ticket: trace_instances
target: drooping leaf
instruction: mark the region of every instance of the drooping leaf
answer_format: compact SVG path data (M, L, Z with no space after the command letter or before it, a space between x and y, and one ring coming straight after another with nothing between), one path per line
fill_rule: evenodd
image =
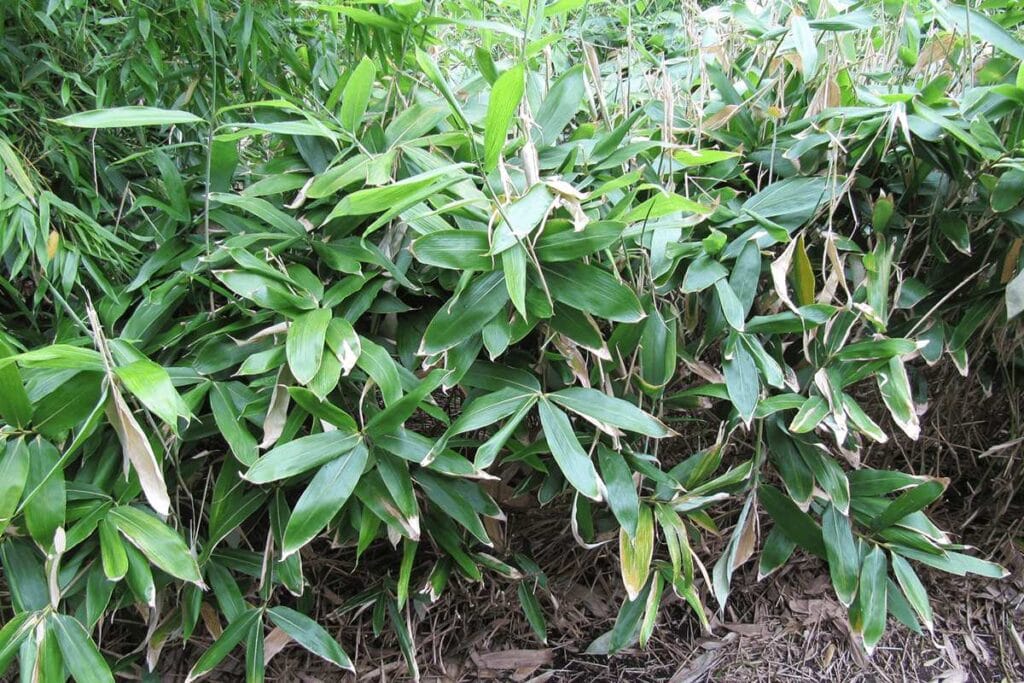
M853 602L856 592L860 572L859 553L852 532L849 518L844 515L833 505L828 505L822 517L822 532L833 586L840 601L844 606L849 607Z
M307 616L293 609L283 606L279 606L269 609L267 613L272 622L286 633L297 643L309 651L343 669L355 671L351 661L334 638L321 626Z
M297 551L321 532L342 507L353 492L366 465L368 454L367 447L360 442L348 453L328 462L318 470L295 505L284 532L282 552L285 557Z
M487 322L493 318L508 300L509 296L505 286L503 272L497 271L476 278L458 297L445 304L432 319L423 336L420 353L433 354L449 349L481 330Z
M613 513L629 539L636 539L639 516L640 502L631 473L624 459L620 453L600 444L597 448L601 474L606 486L608 503Z
M261 617L262 611L251 607L229 624L211 646L207 648L191 669L186 680L190 683L204 676L210 672L249 634L252 627Z
M181 536L155 517L131 506L120 505L111 509L107 514L106 520L119 530L131 544L138 548L150 562L174 577L202 586L203 582L195 556L186 545Z
M107 663L83 626L76 618L65 614L54 613L49 616L47 623L56 636L65 665L77 683L113 683L114 678Z
M627 534L625 528L620 529L619 537L620 551L620 568L623 581L630 600L636 600L648 579L653 551L654 539L654 526L652 510L648 505L641 505L639 513L638 522L635 536L631 537Z
M315 376L322 362L328 326L331 320L331 310L318 308L303 314L294 320L288 328L286 347L286 352L289 366L294 377L300 384L309 384Z
M866 651L871 654L884 632L887 618L887 563L884 551L879 547L874 547L864 560L861 570L858 599L863 625L861 634Z
M541 423L551 452L567 481L583 495L594 500L602 500L601 490L603 486L590 458L580 445L567 415L548 400L542 398L538 404Z

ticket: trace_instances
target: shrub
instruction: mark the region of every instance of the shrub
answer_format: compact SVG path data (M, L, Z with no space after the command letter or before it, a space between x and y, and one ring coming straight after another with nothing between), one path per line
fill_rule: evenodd
M312 612L302 558L309 547L360 557L379 538L398 549L392 571L352 599L394 630L415 676L415 620L451 581L511 579L538 639L546 639L542 572L529 558L493 552L493 524L505 516L492 494L497 481L543 504L561 496L571 500L571 531L581 545L617 542L626 598L613 629L590 649L608 653L650 638L665 589L684 597L698 619L727 600L733 573L760 550L758 576L769 576L798 551L822 557L854 631L870 653L892 617L915 630L932 626L931 608L915 565L999 578L1002 568L970 554L925 516L948 482L862 464L864 443L886 441L893 427L916 439L926 390L918 366L948 355L965 374L974 348L1019 339L1020 328L1005 324L1024 308L1021 131L1024 47L1011 32L1021 17L943 4L872 2L844 12L800 5L754 13L737 5L684 14L656 4L635 15L615 3L461 4L458 11L422 4L169 3L163 11L68 1L3 8L7 110L0 121L4 301L0 345L0 509L3 573L11 597L0 639L0 669L18 657L23 674L97 681L142 662L140 652L109 662L91 640L98 622L133 605L149 608L147 666L156 667L164 640L195 638L202 603L212 601L228 626L191 670L197 678L242 644L250 678L260 679L267 626L344 669L352 662ZM660 444L697 411L721 425L713 446L666 457ZM700 534L726 534L721 557L698 556ZM888 416L880 416L863 385L874 383ZM710 511L732 513L732 529L718 529Z

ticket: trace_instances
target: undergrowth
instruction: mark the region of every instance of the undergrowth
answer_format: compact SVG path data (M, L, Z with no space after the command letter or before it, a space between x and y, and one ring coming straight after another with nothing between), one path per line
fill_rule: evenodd
M0 288L0 557L9 603L1 605L0 671L17 659L24 680L104 681L159 668L165 644L211 636L189 677L200 678L241 647L249 680L262 680L267 650L290 640L341 668L354 669L343 644L319 622L305 560L321 555L364 561L385 542L398 552L342 610L372 609L372 632L395 634L412 677L418 677L415 625L453 582L510 581L537 640L547 640L546 576L530 556L505 551L500 541L506 497L566 505L565 527L582 547L615 546L627 597L611 629L587 650L600 656L650 641L667 591L683 598L700 624L726 604L734 571L751 561L768 577L798 552L822 557L853 632L870 655L891 618L916 631L934 627L929 598L915 566L999 578L1005 572L936 526L925 513L950 482L927 474L863 466L864 445L891 438L863 405L878 396L897 430L916 440L927 395L921 369L948 357L964 375L979 357L996 357L1003 374L983 379L1011 383L1020 361L1024 226L1024 45L1017 37L1024 12L1013 3L986 0L970 9L940 0L726 4L702 9L692 2L315 2L200 0L147 3L27 0L0 6ZM109 624L132 610L145 616L145 637L115 652L104 646ZM716 426L714 443L697 446L678 436L694 418ZM705 534L724 537L716 557L695 552Z

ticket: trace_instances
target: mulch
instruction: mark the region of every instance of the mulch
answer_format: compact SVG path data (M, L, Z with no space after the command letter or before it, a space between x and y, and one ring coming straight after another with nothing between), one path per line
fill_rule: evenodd
M894 467L951 478L948 495L929 512L937 524L964 542L972 542L980 555L1003 563L1012 573L1002 581L954 576L920 567L935 613L935 633L918 635L893 622L872 657L867 658L853 640L822 561L798 552L786 567L759 582L754 560L735 572L728 608L712 617L710 633L704 632L686 604L668 592L648 647L627 650L610 657L585 654L587 646L612 627L624 594L619 576L615 542L590 551L577 545L569 528L569 505L559 498L542 508L510 505L499 553L522 552L534 559L548 576L550 590L541 600L548 619L548 643L538 643L520 608L514 582L489 578L480 584L454 578L438 601L416 612L414 635L422 680L440 683L487 680L522 683L615 681L679 683L789 681L884 682L1024 682L1024 442L1020 438L1024 421L1024 394L961 379L944 367L925 374L936 398L922 417L922 437L914 442L901 437L866 450L863 462L873 467ZM343 674L300 649L288 645L267 664L268 681L397 681L410 679L400 649L388 629L373 637L373 608L343 611L344 598L366 589L398 563L398 556L382 541L354 564L350 552L319 548L304 561L324 619L356 662L358 675ZM161 680L181 680L201 649L191 645L184 650L170 643L161 661ZM713 441L712 423L697 422L671 448L691 453ZM728 534L706 535L697 553L711 566ZM211 679L240 680L244 670L240 650ZM710 610L717 606L705 588L702 598ZM871 412L884 422L884 409Z

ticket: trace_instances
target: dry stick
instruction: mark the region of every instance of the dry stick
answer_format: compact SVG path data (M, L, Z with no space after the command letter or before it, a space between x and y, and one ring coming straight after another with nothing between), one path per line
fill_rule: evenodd
M949 299L972 280L987 267L984 265L968 276L928 310L910 330L907 336L911 337L928 318Z

